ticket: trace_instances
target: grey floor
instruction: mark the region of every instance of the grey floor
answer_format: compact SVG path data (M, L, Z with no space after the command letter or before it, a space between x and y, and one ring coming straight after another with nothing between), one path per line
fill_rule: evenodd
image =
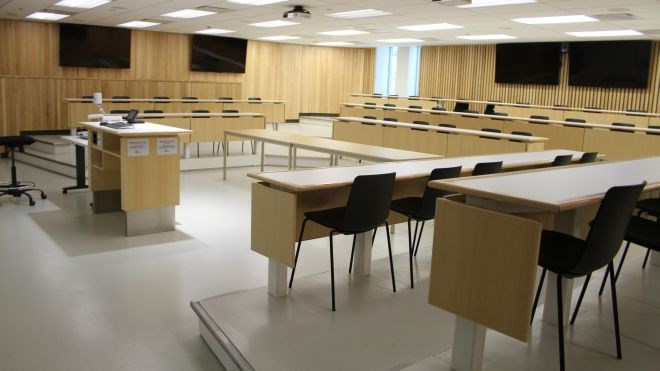
M74 180L19 163L19 178L26 180L35 180L49 195L31 208L25 199L0 198L0 370L217 370L222 368L199 336L196 317L189 306L189 302L239 290L257 288L266 284L266 259L249 250L250 180L244 175L259 168L230 169L227 181L222 181L220 171L185 172L181 176L181 205L176 209L177 231L127 238L123 236L122 218L119 213L92 215L89 206L90 192L75 191L63 196L60 188L72 184ZM613 345L608 295L600 302L591 289L584 307L584 318L567 335L567 357L569 369L636 370L658 370L660 362L660 267L640 268L642 251L637 247L628 262L621 278L621 311L625 362L612 359ZM556 330L536 323L535 337L529 346L490 332L487 341L486 365L489 370L552 368L556 361ZM326 240L310 243L299 272L302 277L327 271ZM449 356L447 349L439 349L439 355L410 368L416 370L445 369ZM400 227L395 240L395 254L406 251L405 228ZM0 159L0 179L9 175L9 160ZM375 260L386 256L386 251L378 241L374 253ZM429 232L422 243L422 249L430 252ZM442 326L443 335L452 336L453 326ZM397 279L404 291L406 279L403 274ZM348 259L347 248L336 259ZM323 304L323 297L311 299Z

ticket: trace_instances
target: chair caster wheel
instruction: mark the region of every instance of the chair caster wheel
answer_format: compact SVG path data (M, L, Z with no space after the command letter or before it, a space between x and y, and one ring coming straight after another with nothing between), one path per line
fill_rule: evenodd
M36 203L35 202L31 200L30 202L29 200L29 205L32 206L34 206Z
M47 197L47 195L46 194L42 194L41 197L41 199L46 199Z

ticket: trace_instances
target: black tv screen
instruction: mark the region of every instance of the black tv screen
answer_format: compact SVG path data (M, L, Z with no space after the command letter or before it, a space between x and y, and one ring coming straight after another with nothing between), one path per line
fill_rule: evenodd
M129 68L130 68L131 44L131 29L71 24L60 24L59 31L59 60L60 66L71 67Z
M558 85L559 81L561 62L561 43L551 42L546 43L522 43L500 44L496 45L496 60L495 83L535 84Z
M569 85L576 86L608 87L613 88L647 88L651 54L651 41L602 41L600 42L573 42L569 44Z
M240 73L245 73L245 66L247 47L247 40L243 39L203 35L193 35L191 46L191 71L217 72Z

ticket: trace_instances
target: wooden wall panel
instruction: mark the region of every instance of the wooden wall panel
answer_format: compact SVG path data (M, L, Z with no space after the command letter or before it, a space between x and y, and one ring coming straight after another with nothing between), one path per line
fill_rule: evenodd
M296 119L300 112L337 112L339 105L346 95L373 86L374 49L332 48L252 41L248 43L246 74L195 72L189 71L190 35L132 30L131 69L77 68L59 66L58 25L53 23L0 20L0 135L16 134L22 130L40 130L67 129L66 114L60 98L79 97L100 90L106 98L115 95L126 95L136 98L146 98L156 96L214 98L226 96L242 99L252 96L286 101L286 119Z
M562 54L562 66L559 85L496 84L494 80L495 72L495 45L432 46L422 48L420 72L420 95L426 97L437 96L445 98L463 98L475 100L499 100L505 102L525 102L542 105L564 104L576 107L597 107L616 110L641 109L651 112L660 112L660 42L653 41L651 66L649 76L649 84L647 89L634 89L579 87L568 86L568 54ZM485 107L474 107L481 110Z

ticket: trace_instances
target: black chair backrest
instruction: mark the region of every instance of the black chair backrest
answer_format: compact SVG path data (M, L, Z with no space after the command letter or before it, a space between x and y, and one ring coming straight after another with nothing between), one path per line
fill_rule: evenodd
M438 125L438 126L443 127L452 128L456 128L456 125L453 124L441 123L439 124Z
M370 119L375 120L378 118L375 116L366 115L362 117L365 119Z
M374 93L371 95L378 96L382 96L382 93Z
M182 97L182 100L187 101L194 101L198 100L198 98L194 96L186 96ZM191 103L189 102L183 102L186 103Z
M387 107L396 107L396 105L391 103L385 103L384 106Z
M594 162L597 160L598 152L584 152L579 162L580 163L589 163Z
M419 216L426 218L433 218L435 213L436 199L452 193L452 192L440 190L435 188L432 188L427 185L423 194L420 209L415 213ZM442 168L437 168L433 170L428 180L429 181L443 179L455 178L460 176L462 168L460 165L456 167Z
M422 106L416 105L409 105L408 108L413 109L422 109Z
M376 103L372 102L365 102L364 105L367 106L376 106ZM370 107L363 107L366 109L374 109L376 108Z
M549 120L549 118L548 116L540 115L531 115L530 118L533 119L545 120Z
M616 122L611 124L612 126L623 127L635 127L635 125L630 123L616 123ZM631 130L621 129L610 129L610 131L625 132L632 132Z
M562 166L570 164L572 160L572 155L568 154L570 155L560 155L556 156L552 164L552 166Z
M649 125L648 128L651 129L660 129L660 126L658 125ZM660 133L655 133L647 132L648 135L660 135Z
M398 122L398 119L396 118L385 118L382 120L386 121L393 122Z
M492 128L483 128L480 130L484 132L501 133L501 130ZM495 138L482 136L478 136L481 138L497 140L500 140L500 138Z
M93 99L93 96L87 95L83 96L82 95L81 99Z
M261 97L248 97L248 100L259 101L263 100L262 99Z
M512 131L511 134L516 135L528 136L532 136L532 134L528 132L520 131Z
M586 121L585 119L573 118L565 118L565 120L563 121L569 122L582 123L586 123Z
M211 112L209 110L201 109L191 110L192 113L207 113ZM199 118L210 118L210 116L199 116L201 117L196 117Z
M111 99L130 99L130 96L119 95L117 96L112 96Z
M261 104L261 97L248 97L248 101L251 101L248 103L255 104Z
M418 125L423 125L427 126L430 124L426 121L414 121L411 123ZM418 128L410 128L413 130L423 131L427 131L429 130Z
M221 113L239 113L239 110L233 109L226 109L221 111L223 112Z
M110 111L110 114L128 114L129 112L129 110L121 109L115 109Z
M454 109L454 112L464 112L467 110L469 110L469 103L467 102L456 102Z
M632 213L646 182L640 184L612 187L606 193L595 216L585 242L585 247L582 255L574 267L570 269L572 273L583 274L588 274L612 261L621 246Z
M163 112L162 110L150 109L146 109L148 110L144 110L143 113L148 114L162 114ZM165 118L162 116L154 117L156 116L152 117L149 118Z
M498 161L496 162L487 162L477 163L474 168L472 174L474 176L500 173L502 170L503 161Z
M154 96L153 99L170 99L170 97L168 96Z
M495 105L493 104L487 104L484 111L484 114L493 114Z
M354 180L348 198L342 225L340 229L344 231L353 231L360 232L373 229L384 223L389 214L395 178L395 173L385 173L387 174L367 175L357 176Z
M233 97L220 97L217 99L222 100L226 100L233 101Z

